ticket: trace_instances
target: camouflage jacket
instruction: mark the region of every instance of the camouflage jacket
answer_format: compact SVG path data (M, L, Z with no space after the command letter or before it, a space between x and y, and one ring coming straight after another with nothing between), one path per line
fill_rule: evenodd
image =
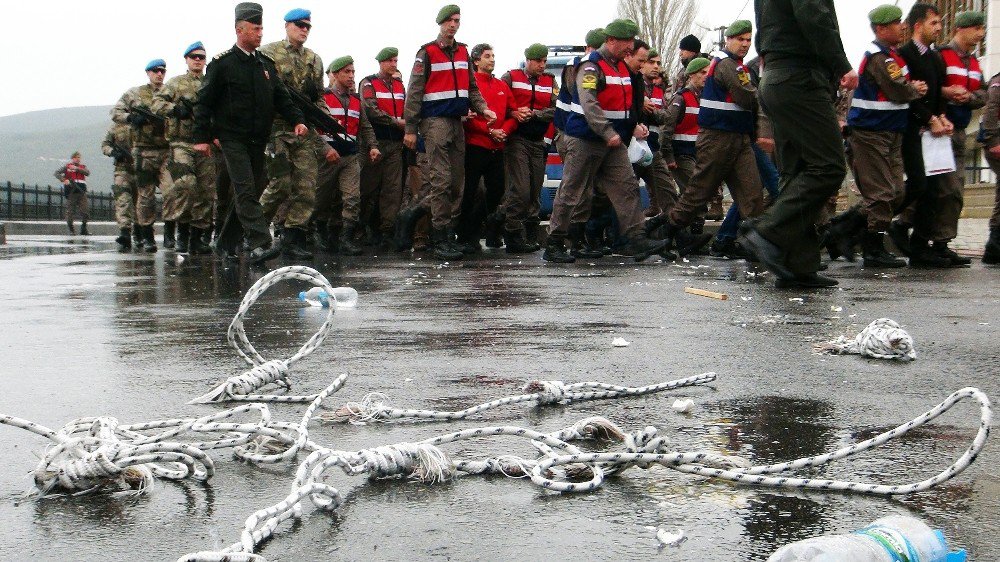
M115 123L128 124L127 119L133 107L142 107L150 111L155 93L150 83L130 89L123 94L112 110L112 119ZM131 138L133 147L137 149L148 148L167 148L168 144L165 135L165 122L149 122L139 127L131 127Z
M173 77L155 94L151 109L155 113L166 119L166 139L170 142L194 143L193 132L194 122L193 107L197 99L198 93L204 78L204 74L193 74L189 72L182 75ZM178 103L183 103L187 105L189 110L189 115L183 119L172 114Z
M280 78L286 87L303 95L325 111L330 111L322 96L324 84L324 68L321 58L312 50L303 46L300 50L295 48L286 39L265 45L259 49L260 53L273 60L276 69ZM292 126L280 116L276 116L271 134L278 134L292 131Z
M132 172L132 165L130 161L132 148L131 141L131 132L129 126L114 123L109 128L101 145L102 153L106 156L114 158L115 172ZM117 146L128 158L122 158L122 154L116 155L114 150Z

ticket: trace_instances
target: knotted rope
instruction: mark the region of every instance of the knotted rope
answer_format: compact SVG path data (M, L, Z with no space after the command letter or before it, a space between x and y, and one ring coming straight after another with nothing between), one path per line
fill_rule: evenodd
M854 338L848 338L842 335L836 340L817 345L816 351L833 354L858 354L864 357L869 357L881 359L893 359L903 361L913 361L916 357L912 337L896 322L887 318L881 318L872 322Z

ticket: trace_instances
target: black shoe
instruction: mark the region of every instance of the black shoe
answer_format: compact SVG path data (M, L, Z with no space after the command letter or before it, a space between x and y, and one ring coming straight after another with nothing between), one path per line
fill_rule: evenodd
M906 261L887 251L884 245L885 232L866 232L864 236L863 249L863 266L866 268L897 268L906 267ZM910 250L916 252L916 250L912 245Z
M272 242L268 244L256 247L250 250L247 256L248 263L253 264L261 264L267 261L278 257L281 252L281 248Z
M206 229L201 229L194 227L190 227L189 232L187 249L188 255L204 255L211 252L211 248L204 242L204 233ZM178 246L180 246L180 241L178 241Z
M863 238L866 224L866 219L857 208L852 208L832 218L830 226L826 234L826 244L831 260L842 256L849 262L853 262L857 259L855 249L859 242L859 238Z
M735 239L727 237L722 239L715 238L710 244L709 255L715 257L720 257L730 259L735 259L737 251Z
M451 243L449 235L447 231L442 229L434 229L432 232L432 241L431 248L434 258L448 261L455 260L460 260L464 254Z
M409 251L413 246L413 239L414 231L418 222L427 212L424 208L417 206L401 211L397 217L395 241L395 247L397 251Z
M478 239L474 240L461 241L457 242L457 248L464 255L472 255L481 254L483 251L482 247Z
M85 220L81 222L81 226L80 233L83 236L88 236L89 234L87 227L87 221Z
M785 264L786 254L782 249L759 234L752 226L745 230L745 234L743 240L744 247L758 259L767 270L774 274L780 279L787 280L791 280L795 278L795 274L790 271Z
M643 261L654 254L660 254L665 260L672 261L676 259L676 255L669 251L669 245L667 240L655 240L648 238L645 234L641 234L629 240L629 244L634 261L639 262Z
M984 252L982 258L982 263L986 265L994 265L1000 263L1000 229L992 229L984 249Z
M574 223L570 225L569 233L569 237L573 247L571 254L574 258L583 259L596 259L604 256L603 251L599 248L591 247L586 241L585 231L586 223Z
M359 256L363 254L363 250L356 243L354 239L357 225L348 223L344 225L340 237L339 246L340 254L348 256Z
M502 212L498 211L488 215L485 220L485 243L487 248L500 248L503 244L501 238L501 233L503 230L503 225L505 218Z
M555 263L574 263L577 259L566 251L564 237L561 235L549 234L546 248L543 254L543 260Z
M177 232L176 249L177 253L184 254L189 253L189 241L191 228L189 223L181 223L177 225Z
M142 250L148 253L155 253L158 249L155 242L154 226L152 225L142 226Z
M934 253L944 258L949 260L952 267L966 267L971 266L971 259L960 255L948 247L948 241L942 241L933 243L933 249Z
M174 249L176 245L175 230L175 221L164 221L163 246L166 249Z
M505 249L508 254L520 254L533 253L539 249L537 244L528 243L522 231L505 231L503 236L505 244Z
M313 224L312 237L314 250L320 252L330 252L331 248L328 224L326 221L315 221Z
M892 220L888 229L887 233L894 246L903 255L907 257L911 257L910 225L905 224L898 220Z
M840 283L835 279L814 273L798 274L791 278L776 278L775 283L775 288L825 288L837 286Z
M706 234L694 235L682 229L677 229L672 225L668 224L667 231L667 238L672 241L673 248L676 250L678 255L682 257L691 254L699 254L712 238L712 234Z
M133 246L137 248L141 248L143 244L143 228L135 222L132 227L132 234Z
M936 253L929 245L927 241L915 237L910 240L910 249L909 264L911 267L932 268L942 269L951 267L951 260Z
M132 248L132 243L130 229L128 228L121 228L119 236L115 240L118 246L118 252L123 253L129 252Z
M305 249L306 233L303 229L297 228L284 228L282 235L281 252L283 256L292 260L301 261L313 260L313 253Z
M238 260L239 257L235 247L223 248L218 243L218 238L209 245L211 250L221 259L226 260Z

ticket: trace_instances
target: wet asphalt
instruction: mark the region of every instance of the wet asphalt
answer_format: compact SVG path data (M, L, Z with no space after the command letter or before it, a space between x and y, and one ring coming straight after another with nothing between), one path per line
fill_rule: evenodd
M315 266L335 285L350 285L361 293L358 309L338 312L331 335L316 352L292 367L293 390L316 393L342 372L351 375L345 387L326 402L332 407L382 391L398 406L452 410L520 392L521 384L533 378L643 385L715 370L719 376L711 385L631 399L586 402L543 408L509 406L458 422L310 426L310 438L335 449L352 450L416 440L465 428L504 424L554 432L592 414L604 416L630 431L653 425L679 450L709 449L766 464L831 451L908 421L962 387L975 386L1000 401L1000 271L975 264L969 270L876 272L838 261L829 271L842 285L833 291L777 290L745 262L701 258L675 263L608 258L566 266L545 264L537 255L514 258L493 250L480 258L445 265L427 256L316 257ZM438 486L398 481L374 482L338 474L329 481L348 498L334 516L307 508L301 523L286 524L258 551L269 560L370 559L763 560L781 544L821 534L851 531L889 513L920 517L977 560L1000 560L1000 451L995 434L976 463L955 479L933 490L900 499L755 488L684 475L662 467L629 469L593 494L559 495L542 491L528 481L467 476ZM110 414L124 423L209 414L224 407L185 403L245 367L225 342L225 331L244 293L262 273L199 256L180 260L173 252L118 255L110 238L12 237L0 249L0 411L56 428L75 418ZM235 462L225 453L215 453L217 474L208 484L161 482L146 496L22 499L45 439L21 430L0 426L0 560L173 560L188 552L222 547L237 541L246 516L285 497L294 474L295 463L261 468ZM915 482L937 473L965 450L978 428L979 409L966 401L926 427L872 451L807 472L818 477L895 484ZM275 287L253 308L246 328L266 358L288 358L322 323L324 314L293 299L306 283L288 282ZM918 359L910 364L813 354L812 344L857 332L879 316L898 320L914 337ZM504 438L443 446L456 459L533 453L526 442ZM654 529L683 530L687 539L677 547L660 547ZM303 405L274 405L275 419L298 420ZM683 293L687 286L727 293L726 302ZM676 398L693 398L695 411L680 415L669 407ZM626 348L611 347L616 336L632 343Z

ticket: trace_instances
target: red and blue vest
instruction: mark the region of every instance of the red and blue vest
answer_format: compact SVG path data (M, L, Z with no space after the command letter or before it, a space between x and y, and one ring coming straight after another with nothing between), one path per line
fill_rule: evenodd
M865 68L873 54L879 53L892 59L904 78L909 82L909 74L904 60L894 48L887 48L873 42L874 50L866 52L859 68L859 85L855 90L848 116L848 124L859 129L878 131L902 131L907 127L909 103L898 103L890 101L874 82L865 75Z
M731 58L738 63L737 70L741 73L746 73L749 80L749 74L741 59L723 50L724 56L714 58L709 68L707 77L701 97L698 121L700 128L714 129L746 134L753 134L755 122L755 116L751 110L744 108L733 102L732 94L715 79L715 70L719 62L725 58Z
M632 136L635 122L630 118L633 99L631 76L624 61L618 61L614 67L602 57L599 51L594 51L583 61L577 65L577 73L584 61L596 62L604 77L603 83L598 83L597 101L605 116L610 122L615 131L626 144ZM580 102L579 92L574 90L569 114L567 119L565 131L568 135L580 138L594 140L605 140L590 129Z
M650 84L646 84L649 90L646 95L657 110L662 110L665 92L662 87ZM649 130L649 135L647 142L654 153L660 150L660 137L661 131L660 127L654 124L651 119L647 119L647 123Z
M674 154L696 156L696 143L699 132L699 124L698 120L700 112L699 99L695 92L685 87L678 91L676 95L681 95L684 101L684 113L675 126L672 144Z
M372 91L378 108L390 116L401 119L404 115L405 91L402 81L392 78L391 83L391 88L377 75L372 75L366 78L372 86L372 90L366 88L363 92L366 99L370 99ZM403 137L403 131L397 127L377 124L373 123L373 128L377 139L400 141Z
M946 78L944 86L952 86L959 85L964 87L970 92L975 92L981 88L983 81L983 75L977 58L969 53L969 63L967 67L956 50L949 46L940 48L940 53L946 65ZM972 109L966 105L960 105L949 102L946 109L946 115L956 128L963 129L968 126L972 118Z
M573 93L575 89L575 83L563 83L557 95L556 107L553 122L556 128L561 131L564 131L566 122L571 111ZM576 56L567 65L575 68L581 61L581 56ZM565 72L563 75L565 79Z
M427 78L422 99L421 117L450 117L459 118L467 115L470 107L469 98L470 76L469 68L470 62L467 46L462 43L456 43L456 49L453 55L448 55L435 41L424 45L421 49L425 51L427 59L424 63Z
M520 69L510 70L511 87L517 107L528 107L533 110L539 109L544 110L550 107L555 85L555 79L551 74L542 73L533 84L524 71ZM535 141L542 140L550 124L533 118L523 123L519 123L514 133Z
M324 98L330 109L331 115L344 126L347 132L335 135L327 135L322 137L343 156L347 156L358 153L357 137L360 127L361 100L356 94L349 94L349 105L345 108L337 95L329 91L324 94Z

